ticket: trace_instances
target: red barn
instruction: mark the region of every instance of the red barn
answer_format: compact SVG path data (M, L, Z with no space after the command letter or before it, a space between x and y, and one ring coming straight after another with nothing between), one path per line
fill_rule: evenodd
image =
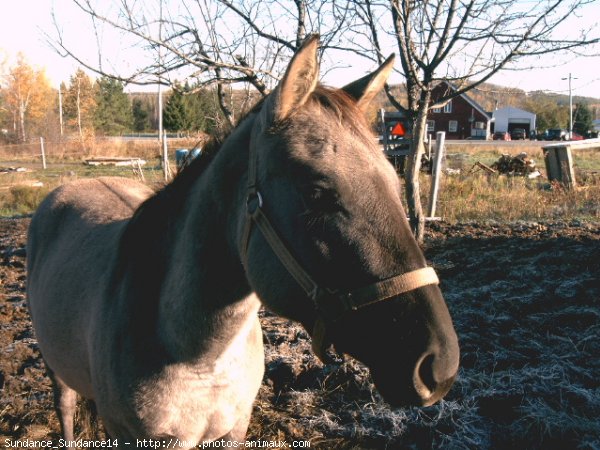
M490 136L490 128L491 114L487 113L481 106L467 95L464 93L451 100L442 107L430 109L427 122L428 128L428 133L435 133L441 131L446 132L446 139L488 139ZM448 91L456 91L456 87L446 81L437 85L432 92L432 105L438 99L447 94Z

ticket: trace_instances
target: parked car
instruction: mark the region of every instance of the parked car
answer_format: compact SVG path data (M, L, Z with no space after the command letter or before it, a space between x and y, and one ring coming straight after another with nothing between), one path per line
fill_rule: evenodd
M568 131L564 129L547 129L545 135L545 140L562 140L562 141L566 140L568 135Z
M500 140L509 141L511 140L511 136L508 132L502 131L496 131L493 135L493 140Z
M572 132L570 138L571 141L576 141L583 140L586 138L580 134L576 132Z
M512 140L525 140L527 137L527 133L525 129L523 128L515 128L511 131L510 135Z

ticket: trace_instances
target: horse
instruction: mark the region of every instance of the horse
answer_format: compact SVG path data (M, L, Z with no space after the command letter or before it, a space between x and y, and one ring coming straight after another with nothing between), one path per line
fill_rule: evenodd
M165 446L177 441L182 449L219 439L244 441L254 403L264 372L263 342L257 311L263 305L277 315L299 322L311 336L314 353L326 363L336 354L352 356L366 365L383 400L394 406L430 405L441 399L452 386L459 367L459 343L436 276L412 235L401 202L401 187L396 173L376 144L365 115L393 68L393 54L375 71L339 89L319 84L318 36L312 34L296 52L278 85L244 117L225 139L208 150L157 192L136 181L114 177L77 180L56 189L42 202L31 221L28 236L28 302L39 346L53 385L55 406L64 439L73 440L73 415L79 395L94 402L108 435L122 443L151 438Z

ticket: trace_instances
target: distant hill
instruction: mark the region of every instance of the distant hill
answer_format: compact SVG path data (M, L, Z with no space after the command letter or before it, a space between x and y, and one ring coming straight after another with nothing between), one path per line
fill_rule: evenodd
M481 105L485 110L490 112L498 108L502 108L511 106L527 110L529 105L533 102L551 102L560 106L569 105L569 96L564 94L557 94L540 91L527 92L521 89L503 86L490 83L485 83L469 91L467 95ZM573 96L573 104L582 103L587 104L590 109L594 114L595 118L600 119L600 98L577 96ZM402 98L401 103L406 105L404 85L394 85L391 90ZM384 93L381 93L378 98L380 105L388 110L392 108Z
M490 83L485 83L470 91L466 94L482 106L484 110L491 112L498 108L502 108L510 106L539 113L544 109L543 104L552 103L563 107L569 103L569 96L564 94L555 94L542 91L526 92L522 89L503 86ZM228 92L227 104L233 108L236 117L241 117L261 96L256 92L239 89ZM158 120L157 107L157 97L156 93L141 92L129 93L131 99L141 101L149 117L151 128L156 129ZM573 96L573 104L586 103L592 113L594 119L600 119L600 98ZM394 109L384 92L380 92L373 105L369 114L375 122L377 116L376 111L382 108L390 111ZM390 86L392 91L403 106L407 106L404 84ZM167 89L165 93L164 101L166 105L171 91ZM535 108L534 104L543 105Z

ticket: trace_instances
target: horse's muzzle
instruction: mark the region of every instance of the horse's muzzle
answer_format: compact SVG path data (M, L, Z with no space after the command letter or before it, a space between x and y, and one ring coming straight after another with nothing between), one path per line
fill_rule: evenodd
M433 352L423 354L413 366L412 370L400 371L395 371L388 368L382 370L377 368L371 368L373 380L378 391L386 402L395 407L408 406L430 406L442 399L448 393L456 378L458 371L458 363L459 357L458 344L455 346L451 345L450 351L440 355Z

